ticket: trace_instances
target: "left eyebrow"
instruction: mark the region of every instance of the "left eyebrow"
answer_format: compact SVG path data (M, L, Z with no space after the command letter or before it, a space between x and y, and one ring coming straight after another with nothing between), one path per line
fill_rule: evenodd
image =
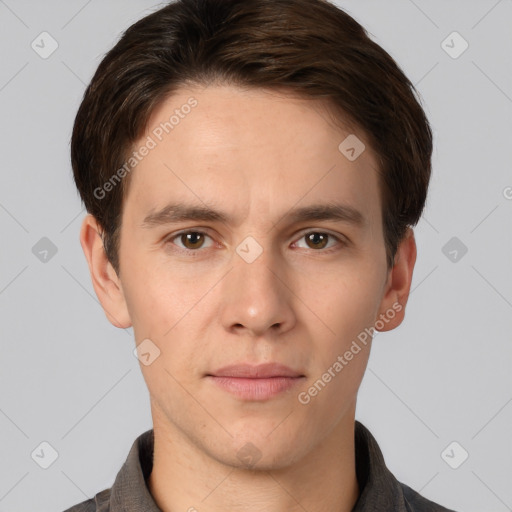
M298 223L308 221L329 221L342 222L352 224L358 227L362 227L366 222L365 218L361 212L352 206L335 203L329 203L325 204L319 204L307 206L291 210L281 218L279 222L283 220L293 223Z
M233 219L227 213L213 209L207 206L178 203L172 203L157 211L150 212L144 219L141 225L142 228L147 229L157 226L177 223L187 221L199 221L229 223L234 224ZM284 221L292 223L297 223L309 221L331 221L348 223L360 228L366 223L366 219L360 211L350 206L336 203L328 203L326 204L316 204L290 210L283 216L279 219L278 223Z

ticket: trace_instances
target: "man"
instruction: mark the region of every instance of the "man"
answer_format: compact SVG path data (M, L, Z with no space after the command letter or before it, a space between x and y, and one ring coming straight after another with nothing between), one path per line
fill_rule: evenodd
M83 221L80 238L97 295L111 324L121 328L133 327L142 372L150 394L153 429L137 438L112 487L68 511L367 511L447 511L396 480L387 468L375 438L355 417L357 393L367 365L373 333L395 329L403 320L416 257L413 229L423 211L431 170L432 134L413 87L389 55L373 42L355 20L328 2L315 0L181 0L170 4L134 24L104 58L87 89L75 121L71 149L75 182L89 213Z

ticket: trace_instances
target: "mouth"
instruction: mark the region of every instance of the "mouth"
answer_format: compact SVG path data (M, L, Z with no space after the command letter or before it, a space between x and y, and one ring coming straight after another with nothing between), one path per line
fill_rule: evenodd
M223 367L204 376L221 389L235 396L240 399L250 401L264 401L290 390L304 381L305 375L286 366L276 363L268 363L259 365L240 364Z

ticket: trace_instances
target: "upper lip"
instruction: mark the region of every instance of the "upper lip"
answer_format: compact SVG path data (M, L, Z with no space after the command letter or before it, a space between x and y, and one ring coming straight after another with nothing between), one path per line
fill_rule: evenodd
M244 364L238 364L226 366L206 375L208 376L223 377L254 378L288 377L303 377L304 375L299 372L292 369L285 365L277 363L267 363L256 365Z

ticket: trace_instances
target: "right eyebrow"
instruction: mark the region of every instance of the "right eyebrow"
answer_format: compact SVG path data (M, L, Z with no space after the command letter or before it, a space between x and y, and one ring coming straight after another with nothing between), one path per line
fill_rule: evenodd
M188 205L181 203L172 203L159 210L150 212L144 219L140 226L146 229L161 225L177 223L190 220L201 221L216 221L225 223L229 221L229 217L226 213L214 210L206 206L196 205Z

